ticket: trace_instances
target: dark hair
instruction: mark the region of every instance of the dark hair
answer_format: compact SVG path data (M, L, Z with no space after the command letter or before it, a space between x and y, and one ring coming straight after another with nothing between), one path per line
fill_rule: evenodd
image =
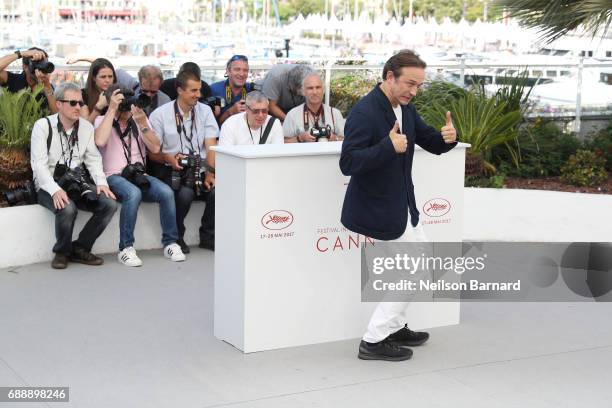
M32 47L28 49L28 51L32 50L33 51L39 51L43 53L46 60L47 58L48 60L48 55L46 51L40 48L36 47ZM23 57L22 59L22 63L24 66L28 66L31 59L32 58L27 57Z
M401 50L390 58L385 64L383 70L383 75L382 73L383 80L386 80L387 74L390 70L392 73L395 78L400 77L402 68L409 67L413 67L425 69L427 64L420 58L418 54L411 50Z
M201 72L200 68L196 63L192 62L184 62L186 63L182 64L179 70L178 75L182 72L190 72L196 74L199 79L201 76Z
M90 67L86 84L85 88L87 99L86 103L91 113L91 111L97 102L100 94L100 90L98 90L95 84L95 78L99 72L103 68L111 68L113 75L113 84L117 83L117 78L115 70L111 62L104 58L98 58L93 61Z
M200 77L196 73L189 71L179 71L179 72L176 78L176 87L179 88L179 87L185 90L187 86L187 82L190 80L200 82Z

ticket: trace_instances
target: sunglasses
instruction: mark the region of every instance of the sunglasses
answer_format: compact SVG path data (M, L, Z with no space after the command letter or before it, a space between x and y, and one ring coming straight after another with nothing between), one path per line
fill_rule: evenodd
M81 100L68 100L62 99L58 102L69 103L71 107L75 107L78 104L79 107L82 107L86 104Z
M229 62L237 61L241 61L240 60L248 62L248 58L244 55L234 55L230 58Z
M259 114L268 114L269 110L267 108L261 109L252 109L252 108L247 106L248 109L256 115Z

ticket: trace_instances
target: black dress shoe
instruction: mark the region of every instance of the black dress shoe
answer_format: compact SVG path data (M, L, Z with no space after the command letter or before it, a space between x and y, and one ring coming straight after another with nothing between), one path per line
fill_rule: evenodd
M64 254L60 253L56 253L53 259L51 264L52 268L57 269L63 269L67 268L68 262L68 257Z
M190 252L190 248L185 242L183 239L180 239L175 242L180 246L182 252L185 254L191 253Z
M400 347L386 340L376 343L369 343L362 340L360 343L359 348L358 358L364 360L402 361L410 359L413 353L411 349Z
M101 258L82 248L73 248L73 251L70 256L70 261L85 264L85 265L98 266L103 264L104 260Z
M403 328L387 337L388 341L398 346L403 347L409 347L422 345L424 343L429 339L429 333L425 332L417 332L410 330L406 324Z

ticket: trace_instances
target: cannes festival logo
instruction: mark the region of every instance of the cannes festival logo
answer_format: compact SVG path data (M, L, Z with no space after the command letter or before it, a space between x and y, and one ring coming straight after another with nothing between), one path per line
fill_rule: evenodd
M448 213L451 209L451 205L449 201L445 199L441 198L435 198L426 202L423 207L423 212L427 215L431 217L440 217Z
M268 212L262 217L261 222L264 227L271 230L281 230L287 228L292 224L294 219L293 215L289 212L285 210L273 210Z

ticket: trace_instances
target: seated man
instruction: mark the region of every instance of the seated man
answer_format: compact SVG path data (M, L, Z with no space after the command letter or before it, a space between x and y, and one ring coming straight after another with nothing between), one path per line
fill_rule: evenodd
M156 154L149 152L149 158L157 164L156 175L170 185L174 192L176 207L176 214L179 237L178 243L184 253L189 253L190 249L184 241L185 226L184 220L194 199L204 200L206 204L199 231L200 239L200 247L214 250L214 192L215 178L214 174L215 156L210 147L215 145L219 132L217 123L211 110L208 106L198 102L200 96L201 80L196 74L190 71L182 71L176 79L178 97L174 102L163 105L154 111L150 117L151 124L161 142L161 153Z
M55 227L56 243L53 248L55 255L51 265L56 269L63 269L67 267L68 260L89 265L102 265L103 259L90 253L94 243L109 223L117 207L114 195L109 188L102 167L102 159L94 141L94 128L88 121L80 117L80 109L84 104L80 89L75 83L62 83L55 91L57 114L38 120L33 127L31 143L31 160L38 202L55 214ZM88 220L76 241L72 241L72 234L77 214L77 209L93 212L93 216ZM87 169L91 175L94 185L90 181L86 174Z
M148 65L141 67L138 73L138 79L139 83L134 90L137 97L141 94L147 95L151 100L151 104L143 108L143 110L147 117L158 107L163 105L171 101L170 97L160 90L161 85L163 81L163 76L159 67L152 65Z
M302 91L305 97L306 102L294 108L287 114L283 125L283 129L286 142L302 142L333 141L342 140L344 135L344 120L340 111L323 103L323 99L324 91L322 79L318 73L314 72L305 77L303 81Z
M176 242L178 238L174 194L170 187L158 179L145 174L144 164L147 150L157 154L160 150L160 141L151 128L143 110L125 100L125 96L130 91L113 84L106 92L109 107L105 115L95 119L95 143L100 149L103 161L103 165L109 186L121 204L119 249L118 258L119 262L127 266L142 266L142 261L138 256L133 246L135 241L134 234L138 210L141 201L159 203L160 218L162 230L163 255L173 261L185 261L185 256Z
M254 91L247 94L245 103L246 107L246 112L239 113L228 118L221 127L219 145L268 144L282 144L284 140L282 128L279 121L268 114L269 100L259 91Z
M280 64L273 67L265 76L262 83L262 91L270 102L270 113L282 121L284 121L286 113L296 106L304 102L304 98L301 91L302 87L303 78L314 71L310 66L299 64Z
M24 51L17 51L0 58L0 85L7 87L10 92L17 92L23 89L29 88L33 91L39 83L43 85L43 90L39 97L45 99L42 104L42 108L48 108L53 114L58 112L53 89L50 80L50 74L53 70L53 65L47 62L48 55L44 50L34 47ZM22 59L22 71L19 75L5 70L10 64L18 59ZM47 68L42 70L38 68Z
M211 86L212 95L220 98L225 101L225 105L221 107L221 113L218 119L219 124L223 124L230 116L246 111L245 99L248 93L254 90L254 82L247 83L249 71L248 58L243 55L233 55L226 64L226 80L213 83Z

